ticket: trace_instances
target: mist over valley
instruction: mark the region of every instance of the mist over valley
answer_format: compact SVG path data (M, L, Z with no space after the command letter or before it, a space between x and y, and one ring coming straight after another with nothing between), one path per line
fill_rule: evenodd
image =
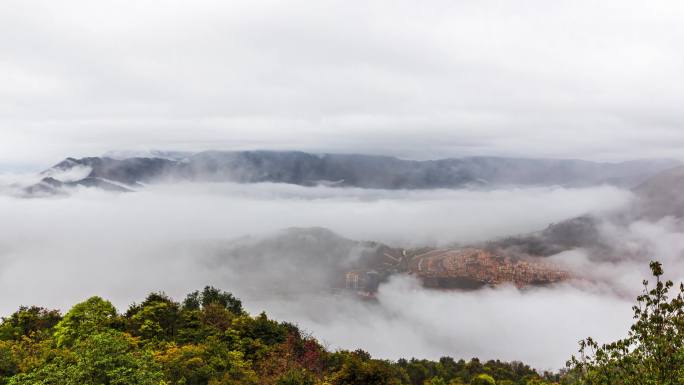
M9 188L0 199L2 210L0 249L3 263L2 290L13 294L4 297L0 305L5 313L29 301L60 309L94 292L113 300L120 309L139 299L136 293L161 290L176 297L206 283L229 290L244 300L248 310L266 311L280 319L294 321L335 348L362 348L379 357L395 359L409 355L434 359L444 355L522 360L544 369L558 369L583 335L593 335L607 339L620 337L627 324L631 298L639 292L638 279L647 273L647 262L655 255L678 272L684 240L679 217L661 212L676 213L677 203L653 193L653 184L676 186L681 180L678 167L660 172L656 166L647 177L638 169L639 184L631 189L597 181L594 185L575 187L558 180L508 186L479 185L460 188L372 189L341 185L304 186L294 183L158 179L124 180L124 176L156 175L158 158L134 158L118 161L104 159L87 162L114 162L111 168L80 169L82 161L66 161L36 176L16 179L28 183L47 174L63 183L98 178L131 186L130 190L114 190L98 185L78 184L50 194L13 194L21 189ZM553 354L545 345L523 351L512 349L530 338L553 342ZM602 314L600 323L577 322L587 312ZM514 344L497 344L504 339Z

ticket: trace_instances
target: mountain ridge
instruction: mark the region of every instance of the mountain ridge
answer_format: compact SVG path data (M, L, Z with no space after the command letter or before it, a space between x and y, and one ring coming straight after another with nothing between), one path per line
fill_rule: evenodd
M148 157L116 158L105 157L67 158L41 174L59 180L55 175L79 168L91 169L85 178L96 178L129 186L133 189L141 184L173 181L254 183L267 182L311 186L318 185L382 189L420 189L558 185L566 187L582 187L605 184L627 187L636 186L659 172L682 165L680 161L665 159L648 159L614 163L605 163L568 159L538 159L491 157L471 157L430 160L408 160L387 156L355 154L315 154L298 151L205 151L176 159ZM85 185L76 179L75 185Z

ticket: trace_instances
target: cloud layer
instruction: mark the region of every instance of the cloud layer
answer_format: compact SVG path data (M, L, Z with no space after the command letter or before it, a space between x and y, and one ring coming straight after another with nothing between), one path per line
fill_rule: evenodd
M381 0L357 3L338 0L277 2L272 0L167 2L125 0L107 4L78 0L61 2L8 0L0 4L0 24L5 32L0 39L0 163L46 165L67 156L93 155L116 149L222 149L257 148L379 153L419 158L468 155L502 155L620 159L651 156L680 156L679 149L684 143L682 106L684 87L679 79L684 57L679 45L684 37L684 5L674 0L650 4L629 0L547 2L538 0L522 4L508 2Z
M270 313L282 319L297 319L303 328L335 348L350 348L361 347L378 357L393 359L412 357L438 359L446 355L458 358L500 359L510 361L522 361L541 369L559 370L576 350L578 341L588 336L594 336L605 342L624 337L631 321L632 301L568 286L521 291L512 287L504 287L473 292L438 292L422 289L409 277L395 278L380 289L377 305L365 305L352 300L341 298L333 302L323 297L308 298L304 301L261 300L247 305L254 310L269 309Z
M229 184L153 185L137 193L115 195L95 190L77 190L72 197L49 199L16 199L0 195L0 293L0 312L6 315L24 303L64 308L93 294L110 298L122 310L149 291L163 290L180 300L186 292L211 284L232 291L244 299L250 312L265 310L281 319L297 322L330 344L331 348L363 348L381 357L392 358L411 356L434 358L441 356L521 359L539 367L558 368L575 349L575 341L590 334L611 339L626 331L632 294L637 292L645 267L633 262L640 273L631 271L620 291L589 283L521 292L510 287L468 293L428 291L418 288L412 280L398 278L381 287L377 304L367 304L342 296L332 298L317 293L292 295L273 288L267 280L287 270L236 272L229 263L207 263L214 257L203 244L250 234L265 235L289 226L324 226L352 239L373 240L408 246L469 242L538 230L553 222L585 213L624 207L630 203L631 193L610 187L580 189L538 188L485 191L456 190L406 191L318 188L270 184L240 185ZM624 271L610 275L604 267L606 287L618 281ZM590 262L580 255L564 259L575 261L578 269L587 267ZM641 236L656 240L647 230ZM578 322L598 315L593 322Z

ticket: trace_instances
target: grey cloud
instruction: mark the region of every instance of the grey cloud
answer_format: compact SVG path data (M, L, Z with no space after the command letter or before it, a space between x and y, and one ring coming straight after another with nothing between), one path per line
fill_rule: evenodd
M102 4L73 0L57 4L47 1L7 1L0 5L1 47L0 96L1 162L55 161L65 156L95 155L109 150L155 148L179 150L257 148L379 153L419 158L467 155L504 155L616 159L681 155L673 143L681 142L683 87L677 81L684 58L678 47L684 32L680 22L684 10L677 0L652 5L629 1L547 3L539 0L524 6L514 3L379 1L357 4L341 1L308 2L240 1L229 3L205 0L191 4L130 1Z

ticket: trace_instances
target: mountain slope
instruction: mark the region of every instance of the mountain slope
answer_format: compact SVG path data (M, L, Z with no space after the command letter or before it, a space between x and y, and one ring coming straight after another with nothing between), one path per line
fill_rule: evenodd
M86 177L97 178L129 185L167 181L220 182L252 183L265 182L284 183L308 186L319 184L365 188L400 189L459 188L473 186L518 186L559 185L572 187L608 184L631 187L664 170L680 165L676 160L641 160L619 163L600 163L576 160L526 159L479 157L423 161L405 160L392 157L348 154L312 154L300 152L256 151L229 152L208 151L191 155L182 159L156 158L132 158L118 159L103 157L94 157L78 159L70 158L45 171L46 176L56 172L66 172L75 168L86 168L91 170Z
M631 205L615 212L601 214L593 213L569 219L550 225L546 229L532 234L510 237L505 239L489 242L488 247L500 250L504 250L508 253L541 256L548 256L575 248L583 248L589 251L592 257L604 260L616 260L634 256L626 254L637 252L644 258L656 251L648 249L626 250L615 244L613 240L604 239L601 229L603 225L626 229L636 221L645 221L656 222L666 217L674 217L680 225L684 215L684 167L680 166L658 173L632 189L634 199Z
M97 188L105 191L118 192L132 192L132 190L119 184L115 183L95 177L88 177L74 181L68 181L64 182L51 177L45 177L40 182L24 188L24 193L29 196L36 197L58 195L65 193L65 188L85 187L92 188Z
M684 217L684 167L678 167L660 173L644 182L633 189L637 199L636 206L637 216L654 220L667 216Z
M290 228L266 237L252 237L226 242L217 242L211 245L200 245L202 251L198 255L209 255L204 261L212 271L226 270L230 276L230 280L239 282L240 287L260 292L267 288L282 294L328 290L333 288L372 293L377 290L379 284L394 274L409 274L418 278L426 287L458 289L471 289L487 285L514 284L520 287L558 282L569 278L568 274L543 260L525 255L473 247L422 248L412 249L395 248L375 242L349 240L323 228Z

